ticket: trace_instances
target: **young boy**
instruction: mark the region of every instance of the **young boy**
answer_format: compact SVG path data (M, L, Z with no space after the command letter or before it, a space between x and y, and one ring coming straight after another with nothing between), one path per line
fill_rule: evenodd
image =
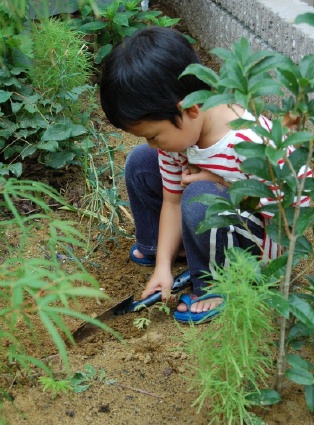
M227 189L233 180L257 177L241 173L240 166L242 160L232 146L246 139L258 143L262 142L252 130L232 131L227 123L239 117L254 120L254 117L237 105L221 105L202 112L200 104L181 110L182 101L189 94L202 89L211 90L206 84L192 75L178 78L188 65L201 62L187 40L178 31L161 27L149 27L137 32L114 49L105 62L101 83L101 103L106 116L113 125L137 136L146 138L148 144L138 146L128 156L125 168L126 184L136 229L136 244L131 248L130 255L132 260L141 265L155 265L155 270L142 294L142 299L160 289L164 300L169 296L173 282L172 266L183 245L193 285L192 294L183 296L174 315L178 321L199 323L209 320L220 311L216 309L223 299L203 291L210 284L200 279L205 270L211 272L215 266L226 267L225 249L238 246L264 258L275 258L279 253L279 247L270 241L264 231L264 219L260 214L242 213L242 219L246 226L236 225L211 230L199 235L194 234L197 224L204 219L206 208L203 204L189 201L196 196L205 193L216 194L229 199ZM268 130L272 123L262 116L261 121ZM262 199L260 204L267 204L268 200Z

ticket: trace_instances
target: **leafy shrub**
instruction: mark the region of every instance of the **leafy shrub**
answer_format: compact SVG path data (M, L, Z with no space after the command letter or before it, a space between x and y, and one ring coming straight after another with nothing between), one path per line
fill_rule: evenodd
M281 392L284 377L304 386L306 399L309 409L314 412L314 365L293 352L305 341L311 342L314 334L313 276L306 276L311 286L296 292L292 286L292 271L301 259L313 259L313 248L306 235L306 229L313 229L314 217L314 209L311 205L302 207L301 202L302 196L309 196L313 201L314 189L313 178L298 177L299 170L305 163L309 169L313 159L314 139L313 132L314 116L313 83L314 55L305 55L298 65L282 54L265 51L252 52L247 39L243 38L232 46L232 50L217 48L212 51L223 62L219 74L200 65L189 66L182 74L193 74L213 87L213 91L203 91L191 94L184 100L183 107L198 103L203 103L203 110L222 104L239 104L255 116L256 121L252 122L239 118L230 123L232 129L250 128L263 139L263 145L247 142L240 143L234 148L246 158L241 165L242 171L255 174L260 180L245 180L234 182L229 189L230 201L212 195L202 195L196 200L207 205L206 219L197 228L200 233L219 224L223 226L230 224L229 215L222 215L226 211L232 211L236 214L239 209L248 209L251 200L254 212L267 211L273 214L272 220L265 228L270 237L285 248L285 254L272 261L262 270L268 282L280 282L280 291L273 293L268 302L280 316L279 346L277 359L276 390ZM264 130L257 119L262 112L272 116L273 126L269 131ZM257 208L259 199L266 196L272 198L274 202L271 206ZM314 24L314 14L308 14L297 21ZM271 181L273 186L279 189L276 197L262 181ZM265 96L276 96L278 103L265 102ZM288 158L285 151L289 145L294 145L295 150ZM285 159L284 165L277 164L280 157ZM239 304L239 312L243 308Z
M94 36L95 52L94 60L96 64L100 64L103 59L109 54L113 47L119 43L123 38L131 35L136 31L151 24L163 26L171 26L177 23L181 19L172 19L166 16L160 17L162 11L142 11L141 2L137 0L115 0L108 4L98 5L89 0L85 0L81 5L81 17L71 20L70 24L81 31Z
M61 168L75 158L77 151L74 141L87 133L86 127L81 124L75 124L70 118L66 118L63 114L64 108L60 103L44 97L35 91L27 82L25 75L25 69L18 67L6 67L0 70L0 150L6 163L0 162L0 175L7 175L11 172L18 177L22 174L22 161L28 157L38 155L40 161L53 168ZM82 92L82 88L78 90L74 88L71 92L73 99L77 99ZM81 120L85 117L81 114Z

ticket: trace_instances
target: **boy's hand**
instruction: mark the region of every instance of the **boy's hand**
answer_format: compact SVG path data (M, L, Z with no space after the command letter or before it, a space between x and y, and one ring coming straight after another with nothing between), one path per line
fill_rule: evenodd
M162 301L165 302L168 300L171 295L171 291L173 284L174 280L173 276L171 272L167 273L163 272L162 274L157 274L156 270L146 285L146 287L141 295L141 300L146 298L157 291L162 291Z
M191 183L197 181L206 180L221 184L226 185L226 183L222 177L215 174L209 171L205 170L193 165L189 165L187 169L181 174L181 185L184 189L185 188Z

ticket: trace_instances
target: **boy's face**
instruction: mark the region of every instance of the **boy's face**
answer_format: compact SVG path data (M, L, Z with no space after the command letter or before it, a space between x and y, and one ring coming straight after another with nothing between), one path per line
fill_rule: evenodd
M130 126L127 131L135 136L147 138L146 139L150 147L155 148L159 148L166 151L173 152L180 152L184 151L189 147L196 145L200 137L201 128L200 116L193 117L187 111L183 111L182 118L180 121L180 128L177 127L168 120L154 121L142 121L138 124Z

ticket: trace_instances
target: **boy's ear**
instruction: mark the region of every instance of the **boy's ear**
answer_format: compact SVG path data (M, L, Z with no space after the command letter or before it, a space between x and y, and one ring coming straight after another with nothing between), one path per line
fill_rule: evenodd
M200 112L200 108L197 104L183 110L182 111L182 107L183 101L179 101L177 105L178 109L182 112L186 112L190 117L190 118L194 119L197 118Z

